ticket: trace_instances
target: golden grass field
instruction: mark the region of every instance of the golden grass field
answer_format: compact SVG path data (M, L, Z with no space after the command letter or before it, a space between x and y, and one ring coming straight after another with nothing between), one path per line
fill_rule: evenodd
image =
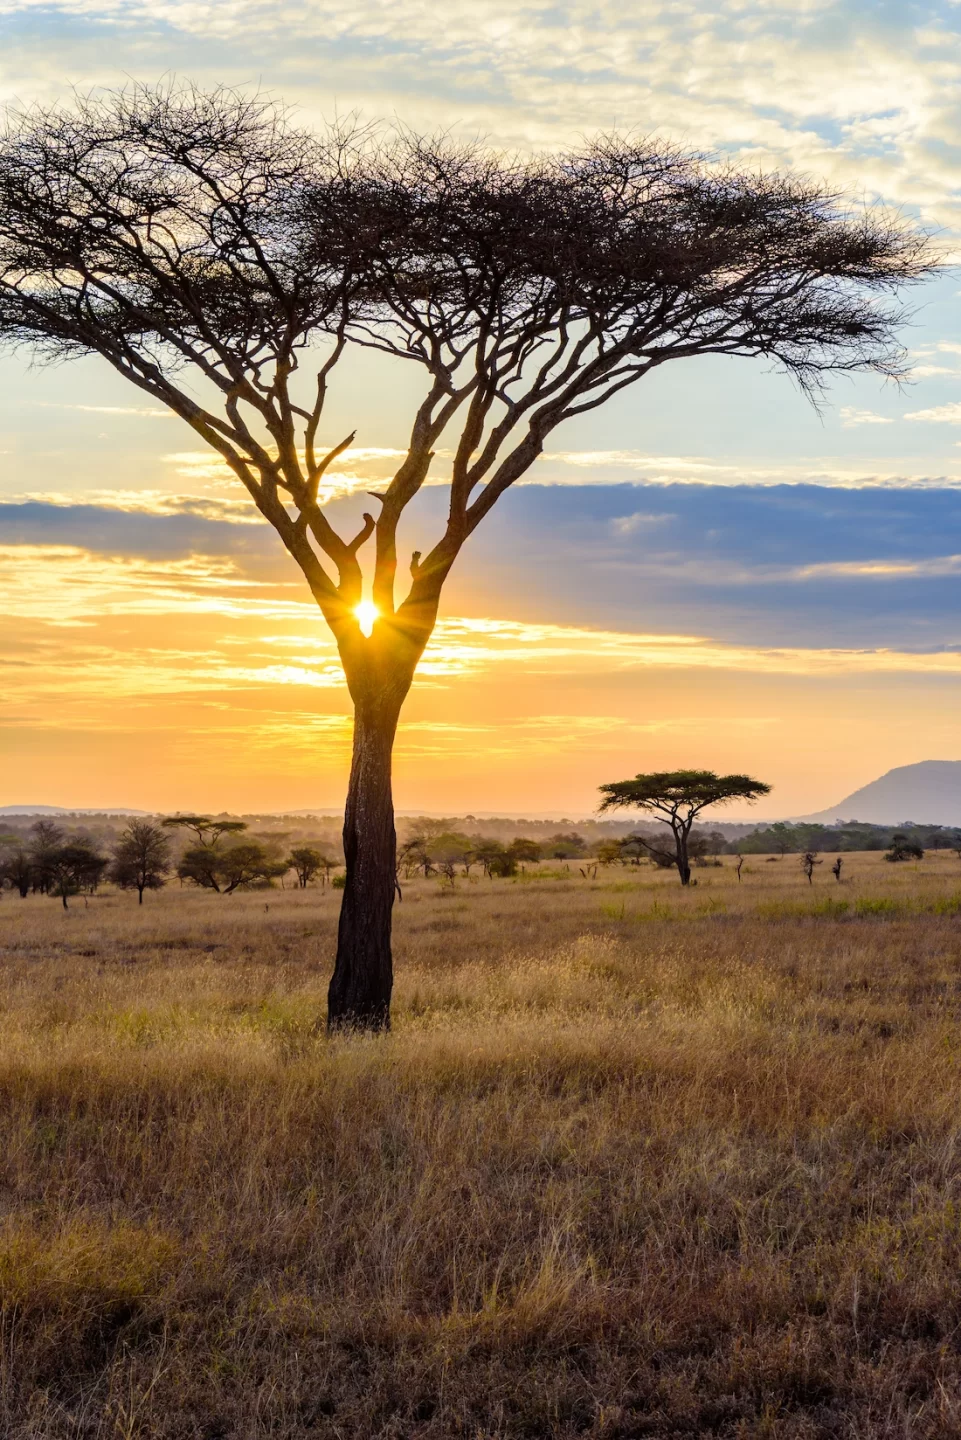
M339 891L273 891L219 897L173 887L144 901L111 892L70 904L5 894L0 907L2 994L0 1197L0 1432L6 1439L400 1437L952 1436L961 1430L961 865L953 852L894 867L877 855L848 856L840 886L822 864L809 887L796 858L749 858L739 886L729 857L685 893L670 874L618 868L584 880L576 864L535 867L517 880L411 881L396 912L395 1029L388 1039L327 1041L322 1026Z

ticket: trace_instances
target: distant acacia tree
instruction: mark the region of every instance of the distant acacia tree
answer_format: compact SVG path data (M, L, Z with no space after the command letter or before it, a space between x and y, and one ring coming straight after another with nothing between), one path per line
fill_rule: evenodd
M636 838L657 858L668 854L678 871L682 885L689 885L691 876L690 833L696 818L708 807L738 799L750 802L770 793L770 785L739 774L720 776L711 771L680 770L637 775L632 779L599 786L603 798L599 807L601 812L622 808L641 809L670 828L673 843L670 848L657 846L639 834Z
M192 846L184 850L177 864L176 873L181 882L188 881L199 887L220 893L222 888L220 867L221 851L208 846Z
M246 889L257 884L267 884L286 873L288 866L287 860L277 860L263 844L253 839L244 839L225 846L213 845L202 845L191 847L184 852L177 868L178 876L195 884L201 888L211 889L218 893L230 894L239 889Z
M885 854L885 860L896 863L903 862L913 859L919 860L923 858L924 851L921 845L907 836L902 832L897 832L892 836L891 847Z
M606 866L617 863L624 864L625 862L623 846L621 840L607 840L601 842L597 850L597 857L600 864Z
M423 864L429 866L429 861L426 851L427 841L420 833L407 838L397 849L395 868L395 886L396 877L403 867L405 879L410 879L413 873Z
M278 860L265 845L258 841L245 839L226 847L219 855L219 874L223 893L230 894L239 889L248 889L261 884L268 885L285 874L288 867L285 859Z
M313 847L305 846L292 849L287 862L289 867L295 871L300 888L306 889L317 874L322 872L325 862L325 857L322 852Z
M71 840L45 852L45 881L47 894L60 896L64 910L68 909L68 898L86 891L92 892L97 886L109 863L108 858L99 853L91 844L82 840Z
M0 887L5 881L18 892L20 898L26 898L29 893L34 874L32 858L26 843L21 836L12 835L0 838Z
M481 864L485 874L488 878L493 878L496 868L500 866L506 849L501 842L496 839L488 837L476 837L473 847L473 852L477 861Z
M539 861L543 852L540 844L532 839L525 837L515 837L508 846L508 852L516 862L522 865Z
M464 868L465 874L469 874L469 868L476 858L473 840L468 836L458 832L446 831L428 841L428 852L431 862L449 881L453 885L458 864Z
M710 355L760 357L813 389L829 370L901 373L904 358L893 340L900 313L882 298L932 268L925 241L905 220L848 203L819 182L706 162L663 141L604 136L567 153L515 158L441 140L333 128L317 137L295 128L280 108L255 96L171 86L79 99L72 107L11 113L0 141L0 335L54 358L96 353L154 403L167 407L228 465L299 566L336 639L355 710L354 744L344 828L346 875L328 1017L332 1027L388 1026L393 971L390 944L396 858L390 761L400 710L436 620L443 585L464 544L507 490L529 471L559 426L595 409L669 362ZM403 459L355 534L338 534L323 503L323 477L352 440L354 428L329 449L319 445L332 373L348 349L368 346L422 369L425 384ZM410 559L410 588L398 604L398 528L442 448L450 458L449 508L444 531ZM373 541L372 611L362 607L361 548Z
M775 847L782 858L787 853L792 850L796 841L795 834L791 827L783 822L776 822L766 833L773 842Z
M573 859L583 857L588 847L583 837L575 831L570 832L558 832L544 841L541 848L543 854L550 858L559 859Z
M31 884L33 889L45 894L52 882L51 859L64 843L64 832L54 821L42 819L35 822L31 827L32 838L29 851L31 870Z
M207 849L214 848L225 836L238 834L247 830L247 822L225 819L215 819L199 815L182 815L178 814L164 819L161 824L167 828L181 828L189 830L194 836L198 846Z
M114 848L109 877L122 889L137 889L138 903L142 906L144 891L161 889L171 868L170 838L161 827L148 820L133 820L121 836Z

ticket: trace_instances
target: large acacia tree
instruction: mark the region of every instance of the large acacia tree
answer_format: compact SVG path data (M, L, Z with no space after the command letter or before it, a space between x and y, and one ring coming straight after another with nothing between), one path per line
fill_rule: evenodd
M770 793L771 785L742 774L720 776L711 771L693 770L637 774L633 779L603 784L600 789L603 798L598 808L602 812L618 809L640 809L670 828L674 846L666 851L640 834L629 838L652 854L677 867L682 886L691 883L690 846L691 831L695 821L706 808L738 799L751 803Z
M389 1022L395 850L390 757L399 712L434 624L444 581L466 540L508 488L530 469L561 422L593 410L669 361L702 355L760 356L811 389L832 370L900 372L893 293L929 266L923 239L897 218L851 206L819 183L706 163L663 142L604 137L568 154L519 159L405 134L305 133L272 103L230 92L171 87L88 98L69 108L10 113L0 144L0 332L44 354L97 354L153 400L164 404L224 459L300 567L338 646L356 713L344 832L347 875L328 1011L332 1026L383 1027ZM327 404L336 365L353 346L369 346L421 368L425 379L403 460L356 534L338 534L319 498L322 478L365 417L351 414L332 433ZM447 526L412 557L399 594L396 530L442 446L451 459ZM377 621L368 635L358 619L367 544Z

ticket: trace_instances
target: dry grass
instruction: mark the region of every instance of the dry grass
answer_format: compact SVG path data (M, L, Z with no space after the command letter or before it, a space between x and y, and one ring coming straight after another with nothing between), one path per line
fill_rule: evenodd
M112 893L72 907L6 896L0 906L2 1147L0 1161L0 1432L11 1440L62 1437L323 1437L946 1436L961 1433L961 866L953 854L893 868L874 856L853 856L839 887L823 865L809 888L795 858L750 861L740 887L731 869L701 871L695 890L644 869L581 879L576 866L511 882L412 883L398 912L396 1029L387 1041L326 1041L321 1028L338 893L311 891L213 897L174 890L137 904Z

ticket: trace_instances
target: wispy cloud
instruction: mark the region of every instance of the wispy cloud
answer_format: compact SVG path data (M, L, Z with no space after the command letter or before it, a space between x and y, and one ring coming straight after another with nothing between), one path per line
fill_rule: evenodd
M766 464L732 458L659 454L627 449L612 451L547 451L539 464L520 485L576 485L631 483L647 485L709 485L718 487L812 485L840 489L888 488L893 489L940 489L961 487L961 467L925 470L875 466L834 457L799 462L774 460ZM906 418L922 418L916 414Z
M177 494L155 489L131 490L107 489L92 489L80 492L34 491L14 493L4 499L3 504L39 504L69 511L80 505L90 506L108 511L159 517L190 516L216 522L262 526L263 520L250 497L228 499L206 495Z
M37 408L80 412L104 415L158 419L172 419L176 418L170 410L160 407L146 407L84 404L78 403L59 403L40 401L32 401L31 406Z
M239 80L255 72L282 79L285 93L311 110L316 104L316 74L335 65L340 105L401 111L426 124L459 120L464 129L492 135L506 143L553 144L614 123L651 132L664 128L701 147L723 147L754 163L790 163L919 209L938 220L957 214L951 142L957 127L955 88L959 64L958 35L952 7L930 6L922 26L909 8L895 13L851 0L740 4L725 0L710 8L650 0L637 10L597 0L483 0L442 10L427 0L298 0L279 27L271 0L231 0L205 7L183 0L4 0L0 13L24 24L44 22L45 46L14 52L0 71L0 87L23 96L61 86L66 72L86 84L116 67L155 75L188 46L196 65ZM51 16L70 18L54 57L50 54Z
M614 534L620 537L630 536L657 526L668 524L677 517L669 513L634 512L628 515L616 517L609 524Z
M160 562L95 555L77 546L0 545L0 584L8 614L59 626L89 624L96 618L115 615L173 614L209 614L242 617L255 608L258 615L284 617L302 614L305 607L275 598L259 598L258 591L269 588L241 574L232 561L198 555L185 560Z
M923 409L911 412L904 416L906 420L940 424L961 424L961 402L950 402L942 405Z
M392 476L405 452L392 447L353 447L344 451L325 474L318 490L319 503L325 504L387 480ZM163 456L163 462L171 467L178 476L194 484L240 490L241 486L233 472L213 451L172 452ZM318 449L323 450L324 444L319 442ZM301 463L306 461L301 453Z
M32 620L54 630L68 628L92 631L121 617L168 617L180 621L167 643L139 653L136 644L111 656L101 640L69 641L71 685L86 677L101 686L108 678L118 694L143 688L149 675L149 689L202 690L236 686L329 688L343 685L334 642L321 625L313 601L280 598L275 588L249 580L232 561L200 557L164 564L96 556L76 547L0 546L0 580L10 613L22 624ZM446 684L466 675L518 667L526 674L596 673L640 667L654 670L683 668L789 674L898 673L961 674L961 651L749 646L721 642L702 635L643 633L477 617L440 619L419 669L422 679ZM798 579L816 579L831 574L885 579L907 574L961 574L961 555L937 563L810 566L795 572ZM214 649L192 646L187 621L207 617L226 627ZM278 620L292 629L277 631Z
M848 428L854 428L864 425L885 425L894 423L891 417L887 417L866 409L858 409L854 407L846 406L841 408L839 412L843 427Z

